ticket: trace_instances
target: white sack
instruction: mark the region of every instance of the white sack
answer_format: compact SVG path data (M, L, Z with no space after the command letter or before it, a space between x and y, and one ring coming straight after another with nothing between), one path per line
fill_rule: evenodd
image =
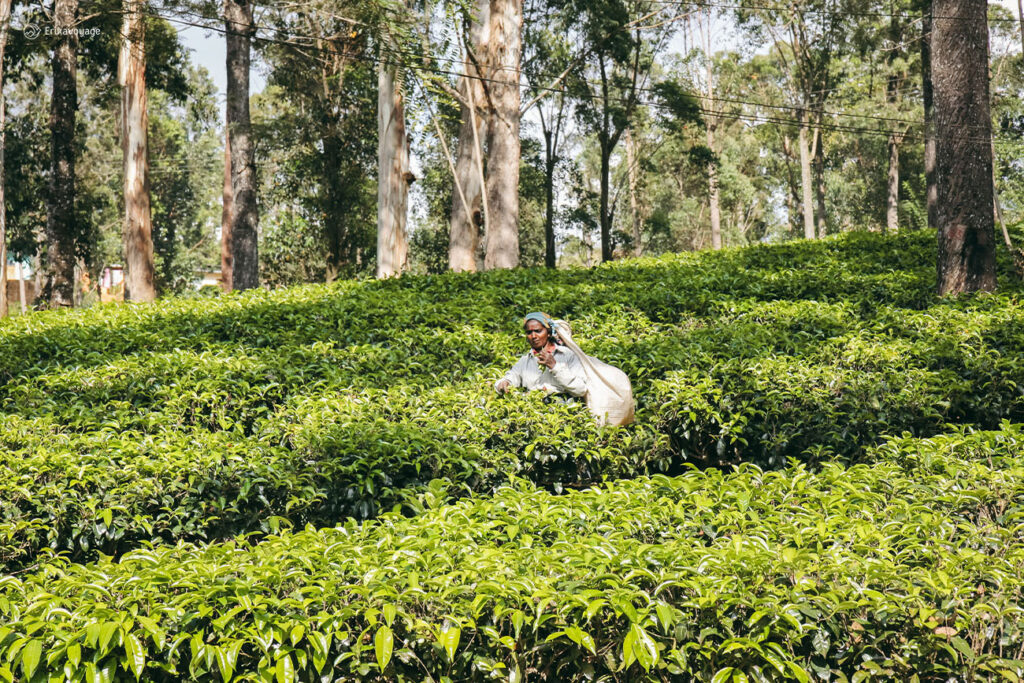
M624 372L595 358L586 355L572 339L570 326L565 321L559 320L555 322L556 334L565 346L575 353L584 368L587 388L586 399L588 407L600 425L625 425L633 422L635 406L630 380Z

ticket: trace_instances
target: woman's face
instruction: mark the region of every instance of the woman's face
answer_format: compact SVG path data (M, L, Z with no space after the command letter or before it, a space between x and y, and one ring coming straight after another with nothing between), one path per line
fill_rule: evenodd
M528 320L524 326L524 330L531 348L535 351L541 350L548 344L550 337L548 330L539 322L535 320Z

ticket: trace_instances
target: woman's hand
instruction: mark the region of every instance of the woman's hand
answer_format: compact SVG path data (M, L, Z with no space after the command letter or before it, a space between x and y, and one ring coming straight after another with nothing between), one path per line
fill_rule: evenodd
M511 383L508 379L500 380L496 386L496 390L500 393L504 393L511 387Z
M556 363L554 355L546 350L541 350L536 353L536 357L539 363L549 369L553 369Z

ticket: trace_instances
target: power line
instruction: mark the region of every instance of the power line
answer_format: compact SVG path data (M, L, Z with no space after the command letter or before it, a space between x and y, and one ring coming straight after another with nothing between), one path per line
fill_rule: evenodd
M793 105L775 105L763 102L719 99L723 101L775 109L798 111L805 110L830 116L881 121L909 125L921 125L921 122L889 117L831 111L818 111L810 106L804 107ZM299 44L292 40L255 36L259 41L285 45L371 63L379 63L380 59L360 52L353 52L308 44ZM404 67L417 71L458 78L465 78L487 83L498 83L496 79L438 68L406 63ZM730 8L788 9L778 5L746 5L714 3L686 3L679 0L650 0L654 4ZM184 25L213 31L226 35L231 32L224 27L186 21L182 19L171 19L154 12L150 15ZM390 46L380 45L379 50L387 54L424 60L429 58L420 53L396 49ZM321 37L271 27L266 29L297 38L313 41L325 40ZM210 20L206 16L198 13L176 10L175 15ZM809 95L839 92L838 86L805 93ZM923 16L919 15L883 13L864 13L863 16ZM899 90L904 94L919 92L919 88L914 86ZM556 88L534 88L550 92L561 92ZM519 70L505 67L498 67L491 70ZM262 28L253 23L254 34ZM828 10L806 10L827 14ZM637 88L651 93L650 88ZM350 23L355 20L341 18ZM597 85L593 81L588 85Z
M871 18L895 18L915 21L925 19L930 15L905 12L853 12L811 8L771 4L695 2L687 2L683 0L647 0L651 5L659 5L716 8L723 9L777 11L795 14L807 14L829 16L837 16ZM933 15L929 17L934 20L965 21L973 19L956 15ZM988 17L987 22L992 23L1018 24L1018 19L1008 18Z
M801 124L796 120L752 114L737 114L700 107L701 112L720 117L755 121L796 127ZM460 78L465 78L490 83L497 83L496 79L416 64L405 64L407 69ZM858 133L887 136L890 132L877 129L832 123L828 124L823 123L814 126L814 128L836 132ZM380 59L369 54L341 51L326 47L318 47L314 45L302 45L307 49L316 52L338 55L369 63L379 63ZM921 122L906 119L840 112L825 111L825 115L900 123L908 125L921 126ZM790 110L811 109L790 105L774 105L764 102L738 99L710 98L714 101L721 101L756 107ZM160 17L172 22L206 29L225 35L230 32L226 27L214 26L192 22L177 18ZM263 37L258 40L288 45L295 45L292 41ZM637 102L642 105L657 108L665 108L657 101ZM923 140L925 136L903 133L904 137ZM540 87L536 89L552 92L562 92L557 88ZM651 88L637 88L638 92L652 93L657 91ZM592 100L601 100L600 96L587 94L584 98ZM314 37L297 33L292 33L288 35L310 39ZM954 139L972 141L971 136L958 136ZM619 102L626 103L628 99L622 98ZM973 141L981 141L983 138L974 138Z
M718 111L699 105L699 110L704 114L727 120L742 120L754 123L770 123L792 127L801 126L800 122L796 120L759 114L753 114ZM314 45L297 45L294 41L255 36L257 40L290 46L297 46L315 52L335 55L375 64L380 63L381 59L368 54L343 51ZM891 131L834 123L820 123L813 126L815 129L832 132L859 133L867 135L888 136ZM496 84L496 79L417 64L404 64L411 70L458 78L465 78ZM709 100L772 109L795 111L807 110L813 112L812 108L789 105L776 105L758 101L713 97ZM896 118L839 112L825 111L822 115L897 123L912 126L921 126L922 122ZM211 31L224 35L232 32L225 26L213 25L164 16L154 11L150 15L170 22ZM638 97L634 104L653 108L666 109L662 103L655 101L641 101ZM959 136L949 136L959 140L983 142L989 138ZM316 41L319 37L298 33L286 32L290 36ZM901 133L904 138L923 140L925 136L908 132ZM179 12L177 14L209 20L204 16L197 13ZM589 94L576 96L592 100L602 100L602 96ZM411 55L423 60L423 54L398 51L394 54ZM551 92L563 92L559 88L539 87L534 89ZM655 93L653 88L637 87L636 92ZM735 7L740 6L704 3L704 6ZM630 98L618 98L619 103L629 104ZM655 0L669 4L680 4L671 0ZM254 34L261 28L253 24ZM388 51L381 45L382 52ZM597 83L587 82L591 86Z

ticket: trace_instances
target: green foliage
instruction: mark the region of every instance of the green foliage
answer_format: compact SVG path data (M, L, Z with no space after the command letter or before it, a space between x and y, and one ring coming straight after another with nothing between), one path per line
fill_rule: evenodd
M1019 287L952 301L933 295L933 234L857 235L828 240L614 263L591 270L522 270L357 282L26 316L0 321L0 560L11 574L0 580L0 678L8 680L365 680L658 680L941 680L1024 676L1021 600L1022 431L1022 327ZM547 403L540 394L495 395L489 384L523 352L518 316L538 308L569 317L585 350L628 371L639 399L636 425L599 429L581 404Z
M161 293L179 292L192 286L197 268L208 268L220 258L211 254L217 247L210 227L214 200L219 204L222 167L219 137L214 128L217 111L213 81L204 69L192 67L171 23L151 17L147 22L147 74L149 118L149 160L157 283ZM123 263L121 237L123 217L122 150L118 135L120 99L116 76L122 16L120 4L104 1L87 13L78 29L83 32L79 62L84 77L79 87L76 123L76 228L71 240L93 287L83 302L88 305L95 296L94 285L105 266ZM38 255L44 260L32 267L45 270L46 179L49 173L49 39L15 43L15 68L7 72L8 128L5 168L11 254L26 263ZM31 11L22 18L39 26L50 25L52 18ZM219 205L215 221L219 223Z
M288 525L329 525L349 517L368 518L397 506L412 514L411 500L436 480L447 496L490 491L517 475L554 491L647 472L679 473L689 462L709 466L751 461L765 468L781 467L792 457L812 463L836 456L856 462L886 434L935 435L951 422L994 427L1003 419L1023 419L1021 312L1016 292L946 302L932 295L931 235L884 236L861 234L834 240L618 263L590 271L520 271L343 283L204 299L166 300L160 306L104 307L73 313L46 313L0 323L0 495L0 559L10 570L30 564L47 548L78 560L124 552L147 541L211 540ZM639 401L638 424L622 430L598 430L581 405L546 404L537 396L496 397L489 385L523 352L518 316L532 309L556 311L572 320L585 350L624 369L633 379Z
M0 675L23 672L25 681L52 673L76 680L99 674L110 680L348 680L517 680L527 671L534 680L837 680L1015 679L1024 673L1024 662L1011 659L1024 643L1020 614L1022 552L1017 536L1024 495L1021 428L1004 424L1000 432L958 432L926 441L903 435L870 452L870 463L848 468L829 463L816 472L798 464L770 473L753 466L622 481L558 497L521 481L489 498L438 506L433 488L422 496L423 513L412 519L390 513L373 522L275 535L252 547L242 542L143 549L92 565L51 564L44 572L0 580Z

